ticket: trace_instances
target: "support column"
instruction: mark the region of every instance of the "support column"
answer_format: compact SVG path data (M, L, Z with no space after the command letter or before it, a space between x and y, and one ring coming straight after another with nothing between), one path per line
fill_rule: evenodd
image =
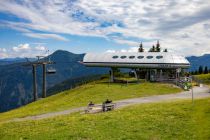
M110 82L114 82L114 69L112 67L110 71L109 70L110 74Z
M134 70L134 74L136 79L138 80L138 76L135 68Z
M32 65L33 69L33 91L34 101L38 100L37 99L37 88L36 75L36 65Z
M46 96L46 64L44 62L43 67L43 85L42 94L42 98L45 98Z
M150 81L150 69L147 69L146 72L146 81Z
M161 68L160 71L160 78L159 76L160 80L161 82L162 80L163 73Z

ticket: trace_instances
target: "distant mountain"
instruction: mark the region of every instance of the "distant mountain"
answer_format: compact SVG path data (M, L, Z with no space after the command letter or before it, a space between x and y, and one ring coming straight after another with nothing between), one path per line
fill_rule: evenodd
M192 71L198 70L199 66L204 66L202 67L208 66L206 67L210 68L210 54L206 54L202 56L195 56L187 57L188 60L191 64L191 66L189 70Z
M0 112L12 109L24 105L33 101L33 97L32 76L32 67L28 66L28 67L23 66L23 62L19 63L15 63L4 65L0 65ZM89 75L94 75L106 73L107 71L106 69L98 68L89 68L77 62L83 60L84 54L74 54L67 51L57 50L59 51L54 52L49 58L50 60L55 62L55 64L47 66L49 67L47 68L51 67L55 68L57 70L56 74L52 75L47 75L47 89L48 89L59 83L60 83L68 79L69 81L77 79L77 78L86 77ZM41 92L42 76L42 70L41 66L37 68L37 75L38 89L39 97L41 97L40 95L42 91ZM73 81L72 84L74 84Z
M25 58L7 58L3 59L0 59L0 65L7 65L16 63L27 62L27 59ZM29 58L28 60L33 61L37 60L34 58Z

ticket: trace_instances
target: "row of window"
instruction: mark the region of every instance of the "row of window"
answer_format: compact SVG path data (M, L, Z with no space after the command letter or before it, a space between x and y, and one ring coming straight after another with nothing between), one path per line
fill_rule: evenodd
M156 56L156 59L162 59L164 57L162 56ZM116 59L120 57L116 55L111 58ZM134 56L130 56L128 58L130 59L134 59L136 57ZM143 56L139 56L137 58L139 59L143 59L145 57ZM146 58L148 59L152 59L154 57L152 56L148 56ZM128 57L126 56L120 56L121 59L124 59Z

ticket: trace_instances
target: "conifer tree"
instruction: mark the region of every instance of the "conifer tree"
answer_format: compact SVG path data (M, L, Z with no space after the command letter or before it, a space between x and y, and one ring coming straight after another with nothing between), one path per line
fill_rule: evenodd
M201 74L203 73L203 67L201 66L199 66L198 73Z
M159 42L159 40L158 40L156 45L155 52L160 52L161 50Z
M166 50L165 48L163 52L168 52L167 48Z
M206 65L204 69L204 74L208 74L208 67Z
M150 48L149 52L155 52L156 50L154 44L151 49Z
M143 46L141 41L141 43L139 47L138 52L144 52Z
M197 69L196 71L195 69L194 75L197 75L198 73Z

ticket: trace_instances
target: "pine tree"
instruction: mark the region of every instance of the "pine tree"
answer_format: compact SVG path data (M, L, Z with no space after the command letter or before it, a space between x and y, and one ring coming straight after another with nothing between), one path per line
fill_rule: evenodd
M165 48L163 52L168 52L167 48L166 50Z
M206 65L204 69L204 74L208 74L208 67Z
M141 41L141 43L139 47L138 52L144 52L143 46Z
M201 66L199 66L198 73L201 74L203 73L203 67Z
M155 52L156 50L154 44L151 49L150 48L149 52Z
M197 69L196 71L195 69L194 75L197 75L198 73Z
M155 52L160 52L161 50L159 42L159 41L158 39L156 46L155 50L156 48Z

